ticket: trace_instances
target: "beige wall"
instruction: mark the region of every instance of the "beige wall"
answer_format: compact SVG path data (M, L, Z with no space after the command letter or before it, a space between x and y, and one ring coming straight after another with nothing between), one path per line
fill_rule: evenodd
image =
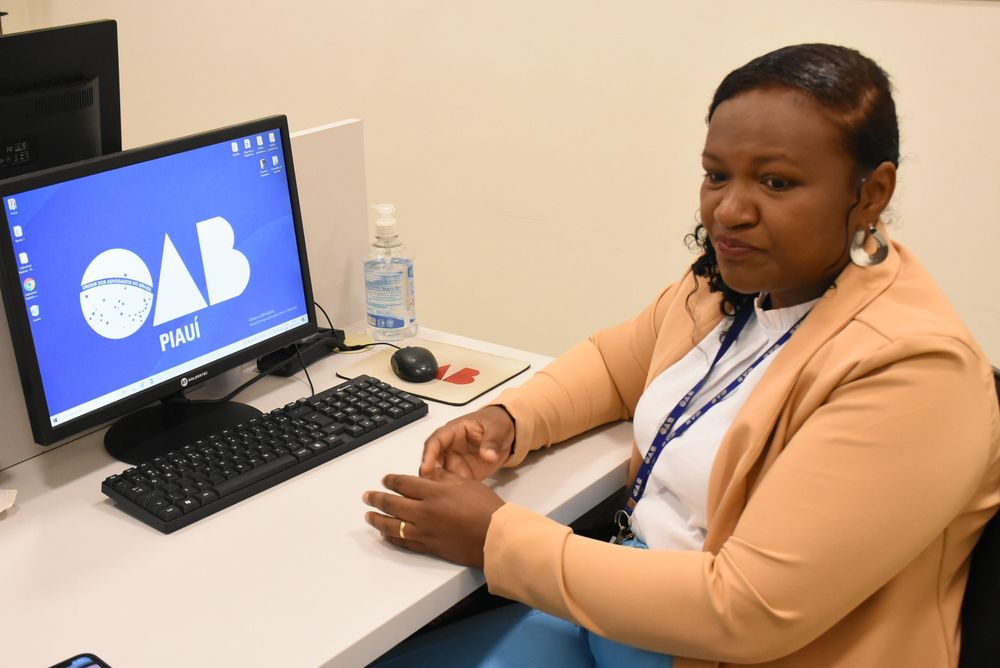
M726 72L762 52L791 42L830 41L857 47L879 61L895 78L903 141L901 181L894 207L895 236L909 243L928 265L992 358L1000 362L1000 291L994 288L1000 236L1000 88L1000 3L890 0L719 0L712 2L541 0L474 1L384 0L322 2L71 0L12 0L7 30L55 25L96 18L115 18L119 23L125 145L132 146L276 112L288 113L293 130L352 116L365 119L369 200L395 202L404 233L417 253L418 318L427 325L554 355L595 328L633 314L692 260L682 241L694 222L705 109L712 90Z

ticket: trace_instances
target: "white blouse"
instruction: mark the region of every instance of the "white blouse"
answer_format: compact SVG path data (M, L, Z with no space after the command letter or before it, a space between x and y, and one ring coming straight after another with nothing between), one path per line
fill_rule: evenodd
M748 375L740 387L706 413L683 434L666 445L654 467L643 494L633 513L632 526L637 536L654 549L701 550L706 535L708 480L720 442L751 392L770 364L781 353L778 348ZM678 402L704 376L721 346L722 334L734 319L725 317L701 342L684 357L657 376L645 390L638 401L633 422L634 437L641 453L645 454L666 417ZM755 301L754 312L736 341L725 354L678 422L678 426L743 372L813 306L819 299L786 308L763 311Z

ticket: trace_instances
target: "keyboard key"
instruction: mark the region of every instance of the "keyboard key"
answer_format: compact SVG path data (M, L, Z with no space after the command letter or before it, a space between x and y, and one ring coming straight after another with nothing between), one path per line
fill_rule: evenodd
M297 458L298 461L303 461L313 456L314 454L313 450L306 446L302 446L292 452L292 455Z
M330 435L336 435L344 433L346 430L347 425L341 422L331 424L323 428L323 433Z
M311 406L307 405L301 405L295 407L286 413L289 417L294 418L298 418L311 413L315 411Z
M137 501L139 503L148 510L154 511L160 507L168 504L165 499L165 493L158 491L152 491L140 497Z
M241 476L234 476L216 485L214 489L221 498L268 476L281 471L298 461L289 454L283 454L265 465L254 469Z
M331 447L335 448L341 446L346 442L344 438L340 436L327 436L322 440L326 443Z
M179 517L184 513L177 507L172 505L168 505L161 508L155 513L159 518L163 520L169 521Z
M130 499L135 500L151 490L152 488L141 485L134 485L124 491L123 494Z
M209 503L219 498L218 494L210 490L205 490L197 493L194 498L198 500L203 504Z
M334 422L334 419L317 412L303 418L311 423L316 425L321 428L326 426Z
M192 498L186 498L179 501L176 505L185 513L190 512L200 507L201 505L198 501Z
M329 444L325 443L322 441L314 441L306 446L315 454L322 452L330 448Z
M160 510L171 505L167 500L161 497L153 497L143 504L143 507L147 510L158 515Z

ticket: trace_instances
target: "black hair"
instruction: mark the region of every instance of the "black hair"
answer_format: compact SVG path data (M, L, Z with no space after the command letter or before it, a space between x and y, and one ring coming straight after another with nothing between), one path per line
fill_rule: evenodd
M888 75L874 61L853 49L836 45L817 43L784 47L754 59L727 75L716 90L708 110L707 124L720 104L744 92L768 88L785 88L803 92L818 102L841 129L845 148L854 161L859 179L886 161L899 166L899 134L897 117ZM694 231L685 238L689 246L700 248L702 252L691 267L695 275L706 278L711 292L722 292L723 298L720 307L724 315L730 315L751 304L755 296L739 293L725 284L719 271L715 251L702 224L699 220Z

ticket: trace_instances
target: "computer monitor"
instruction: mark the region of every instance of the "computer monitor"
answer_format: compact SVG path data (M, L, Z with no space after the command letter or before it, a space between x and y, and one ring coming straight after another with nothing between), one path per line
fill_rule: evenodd
M182 394L205 380L317 331L286 118L274 117L35 173L0 182L0 208L4 225L0 232L0 285L34 440L45 445L117 418L104 441L111 454L126 462L139 462L260 414L256 409L236 403L189 402ZM126 414L157 399L162 402L122 418Z
M117 23L111 19L88 23L10 34L0 37L0 180L49 167L121 151L121 132L117 34Z

